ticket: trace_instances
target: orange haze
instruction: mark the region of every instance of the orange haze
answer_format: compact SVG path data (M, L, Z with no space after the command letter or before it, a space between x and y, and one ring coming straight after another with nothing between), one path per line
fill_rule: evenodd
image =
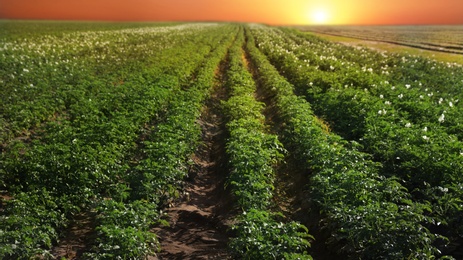
M311 16L315 9L323 10L326 19L325 24L463 24L463 0L323 0L228 0L88 0L0 0L0 19L41 19L64 20L101 20L134 21L229 21L252 22L275 24L309 24L315 22Z

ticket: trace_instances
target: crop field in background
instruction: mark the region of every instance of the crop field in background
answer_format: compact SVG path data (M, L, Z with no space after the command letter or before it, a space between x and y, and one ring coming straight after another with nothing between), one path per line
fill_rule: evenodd
M0 259L184 259L201 257L231 259L462 259L463 252L463 64L437 61L417 55L374 50L364 47L339 44L313 35L314 27L298 29L251 24L212 23L73 23L0 21L0 44ZM463 52L461 27L405 27L393 30L398 36L392 42L422 48L441 48L446 51ZM384 41L375 27L316 27L317 32ZM431 29L432 37L416 40Z
M424 49L452 53L463 54L463 25L440 25L394 26L386 26L316 26L298 27L303 31L311 31L325 34L350 37L359 39L383 42L396 44Z

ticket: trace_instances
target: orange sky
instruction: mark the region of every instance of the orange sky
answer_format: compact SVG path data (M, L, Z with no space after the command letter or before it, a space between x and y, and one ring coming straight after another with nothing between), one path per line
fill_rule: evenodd
M274 24L412 24L463 24L463 0L227 0L85 0L0 0L0 18L7 19L100 20L164 21L189 20L200 21L209 20L255 22Z

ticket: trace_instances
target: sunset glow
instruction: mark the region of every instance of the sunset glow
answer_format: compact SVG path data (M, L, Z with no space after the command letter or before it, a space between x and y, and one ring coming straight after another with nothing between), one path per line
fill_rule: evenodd
M386 1L372 0L353 0L349 1L335 0L289 0L285 1L275 0L257 0L251 1L243 0L225 1L197 0L72 0L0 0L0 19L37 19L70 20L149 21L222 21L253 22L273 24L463 24L463 1L459 0L438 1L434 0L409 1L395 0Z
M311 15L312 21L313 23L318 24L325 24L329 22L329 18L328 13L324 10L320 9L317 9L313 10Z

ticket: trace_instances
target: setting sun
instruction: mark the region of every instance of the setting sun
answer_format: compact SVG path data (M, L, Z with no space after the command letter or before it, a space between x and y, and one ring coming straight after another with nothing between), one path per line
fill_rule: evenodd
M328 14L326 11L326 10L321 9L317 9L313 11L311 15L312 22L318 24L323 24L327 23L329 19Z

